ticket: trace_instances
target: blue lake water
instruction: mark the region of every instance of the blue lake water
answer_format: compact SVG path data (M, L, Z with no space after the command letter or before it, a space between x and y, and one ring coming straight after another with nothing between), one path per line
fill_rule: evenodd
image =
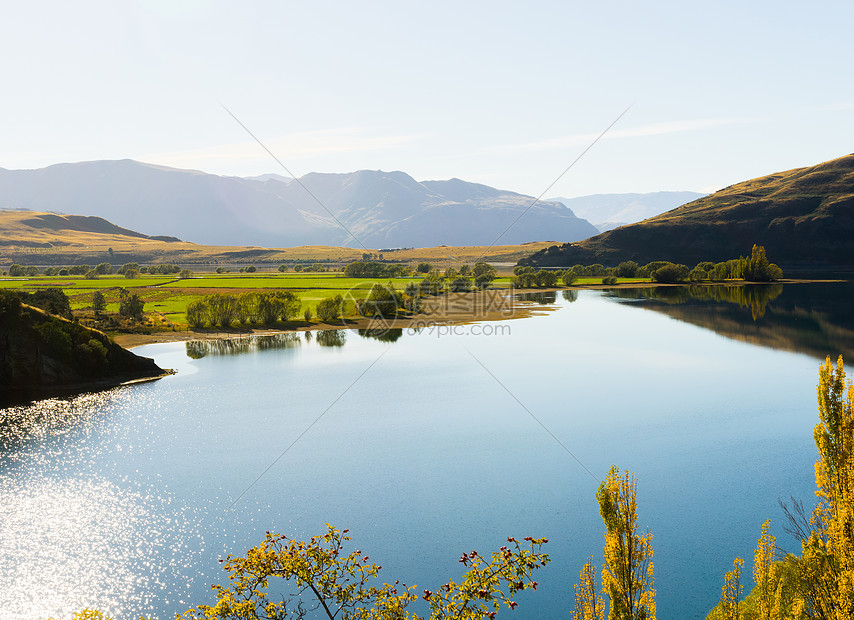
M217 560L259 543L268 529L299 538L321 533L326 522L349 530L355 545L383 566L382 577L432 589L460 573L461 552L497 550L508 536L546 536L552 563L536 575L540 589L521 596L518 610L499 614L517 618L567 618L573 605L573 585L588 555L601 564L603 529L594 492L612 463L637 474L640 523L652 531L659 619L703 618L718 599L723 574L738 554L750 564L762 522L770 517L780 546L796 552L798 545L783 532L778 498L813 501L815 387L823 343L797 344L830 310L810 313L829 297L850 308L850 287L813 288L808 306L798 300L808 289L783 288L756 304L622 293L620 297L592 291L546 299L542 314L526 319L404 334L391 343L347 331L321 337L292 335L226 349L182 344L149 345L136 350L179 372L156 382L3 410L0 434L0 604L3 618L67 617L84 606L98 607L122 619L145 614L165 619L211 597L210 584L227 580ZM849 324L816 330L847 338Z

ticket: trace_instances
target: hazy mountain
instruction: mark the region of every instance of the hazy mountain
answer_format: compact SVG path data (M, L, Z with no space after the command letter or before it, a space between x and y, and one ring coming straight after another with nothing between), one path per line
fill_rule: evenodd
M809 264L834 265L854 265L854 154L812 166L773 174L736 184L650 219L609 231L580 242L547 248L522 261L527 264L547 266L600 263L612 266L623 260L634 260L642 264L655 260L667 260L692 265L702 260L719 261L748 254L754 242L765 246L770 260L782 265Z
M124 160L60 164L37 170L0 170L0 207L87 214L106 218L146 234L168 233L193 242L217 245L251 245L278 247L309 244L378 247L419 247L449 245L517 244L532 241L575 241L597 233L596 229L564 206L552 203L533 203L533 198L459 180L418 182L404 172L360 171L343 174L309 173L297 181L273 174L250 178L220 176Z
M569 208L579 217L590 221L601 233L626 224L638 222L665 212L704 196L705 194L686 191L661 191L652 193L597 194L574 198L566 198L560 197L548 199L552 202L560 202Z

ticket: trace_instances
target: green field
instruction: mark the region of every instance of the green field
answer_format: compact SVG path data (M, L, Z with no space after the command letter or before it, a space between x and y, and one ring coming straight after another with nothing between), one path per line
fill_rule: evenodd
M102 291L105 297L107 313L118 313L120 289L131 289L144 300L146 315L159 315L155 322L168 328L170 324L179 329L187 329L186 308L191 302L213 292L241 293L256 290L290 290L302 301L302 309L311 308L314 315L318 303L325 298L340 294L348 298L364 298L375 283L384 284L390 283L400 290L409 284L420 281L421 275L405 278L348 278L338 273L324 273L226 274L206 273L180 280L174 276L153 276L144 274L132 279L112 275L89 280L82 276L42 276L0 279L0 288L28 291L51 288L61 288L68 295L73 311L85 314L91 310L92 296L95 291ZM493 282L493 287L508 288L512 285L509 277L500 277ZM601 283L601 277L582 277L576 284L593 285ZM640 278L618 280L621 282L643 282L648 280Z

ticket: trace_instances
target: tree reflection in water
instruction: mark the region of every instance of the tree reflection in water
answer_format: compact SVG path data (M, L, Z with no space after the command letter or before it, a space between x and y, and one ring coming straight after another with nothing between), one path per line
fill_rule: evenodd
M199 359L208 355L233 355L265 350L294 348L302 345L302 339L298 333L289 332L280 334L260 336L251 336L212 340L196 340L186 342L186 350L187 356L193 359Z

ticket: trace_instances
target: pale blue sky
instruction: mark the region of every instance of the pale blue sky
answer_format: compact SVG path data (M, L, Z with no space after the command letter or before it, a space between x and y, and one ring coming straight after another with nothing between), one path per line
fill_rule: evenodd
M6 3L0 27L2 62L0 168L34 168L60 162L128 158L220 174L249 175L282 171L219 106L221 101L297 174L365 169L404 170L419 180L457 177L538 196L629 104L632 110L547 195L577 196L592 193L674 190L710 191L758 175L811 164L854 152L853 4L849 2L492 2L205 2L201 0Z

